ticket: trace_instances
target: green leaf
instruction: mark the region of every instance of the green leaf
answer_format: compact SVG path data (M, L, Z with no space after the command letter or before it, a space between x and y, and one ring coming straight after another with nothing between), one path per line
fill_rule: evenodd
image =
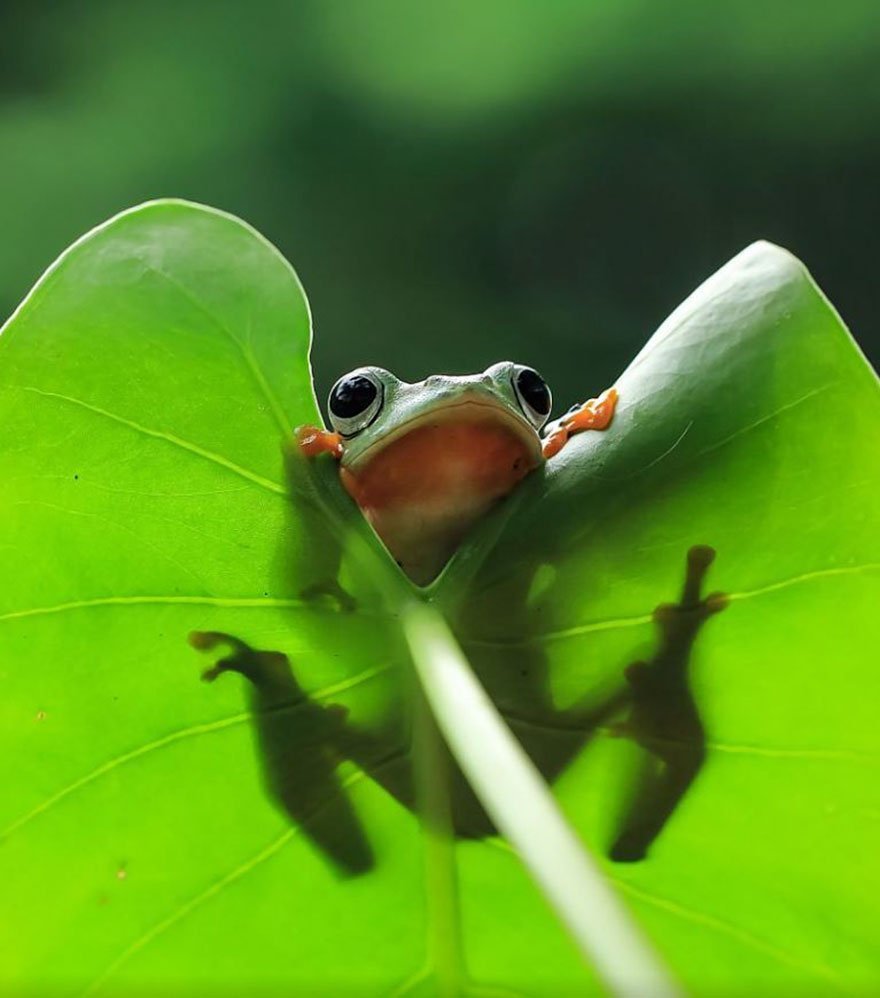
M662 789L662 752L666 748L674 780L706 752L706 760L642 862L607 866L684 985L705 993L753 983L772 990L857 990L880 981L880 967L870 928L877 920L877 866L852 862L868 853L879 800L880 737L874 716L880 585L880 435L877 380L824 297L795 258L768 244L754 244L701 286L661 327L618 381L621 402L610 431L575 437L544 475L535 475L448 569L444 580L466 653L528 749L545 757L544 773L574 756L555 788L566 812L597 849L607 854L626 827L632 796ZM680 598L689 549L709 544L718 552L707 582L727 594L728 606L677 637L651 618L654 607ZM603 707L625 689L624 668L641 658L659 675L653 711L628 717L647 748L614 736ZM582 728L583 742L572 741L571 729Z
M308 465L284 445L292 426L319 421L308 368L309 310L290 267L254 232L225 214L165 201L128 212L76 243L41 281L0 336L0 545L7 570L0 585L0 871L0 973L4 989L119 992L175 984L181 988L559 993L599 986L531 880L500 838L422 837L409 765L415 702L398 614L414 595L339 486L331 460ZM867 853L878 802L871 660L877 640L877 390L873 377L833 312L799 265L777 248L757 246L738 257L673 314L620 381L621 407L609 431L576 439L483 525L424 596L446 612L479 676L594 851L606 855L635 805L657 790L658 752L687 765L705 728L706 762L638 863L603 863L647 932L684 985L703 993L746 982L777 990L858 990L880 978L871 938L877 885L851 859ZM692 545L716 548L710 581L731 600L651 620L655 606L678 598ZM185 642L191 631L231 634L230 668L260 681L229 675L199 683L200 661ZM623 669L638 658L677 683L649 698L623 680ZM453 821L480 818L453 777ZM609 736L613 717L627 719L640 742Z
M211 686L198 681L201 664L186 641L189 631L228 631L262 649L284 649L295 661L297 682L317 700L345 704L359 722L378 724L388 712L399 683L381 609L363 599L357 613L342 613L332 595L303 602L301 592L324 579L323 528L307 503L294 510L287 498L282 448L289 426L318 420L308 364L309 318L303 293L286 261L251 229L220 213L176 203L158 203L123 214L75 245L42 280L0 336L3 579L0 629L3 868L3 987L81 988L106 979L109 989L175 980L183 987L321 981L391 984L413 972L424 946L417 822L349 764L342 773L381 864L381 875L341 881L302 828L274 808L265 791L243 682L227 676ZM333 782L305 787L303 807L335 820ZM333 925L348 956L335 970ZM305 713L294 708L283 719L292 726Z

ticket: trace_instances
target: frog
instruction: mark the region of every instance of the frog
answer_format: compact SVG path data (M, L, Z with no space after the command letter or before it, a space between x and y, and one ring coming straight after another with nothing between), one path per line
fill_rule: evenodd
M296 437L302 454L311 459L326 453L338 461L340 481L406 576L420 588L432 584L476 523L547 461L557 460L574 434L609 428L620 396L614 387L584 402L576 403L561 417L551 422L552 394L547 382L535 368L505 360L476 375L432 375L416 383L407 383L381 367L363 366L340 377L329 391L327 407L331 431L310 425L297 428Z
M431 586L474 525L542 469L579 457L569 441L581 432L606 430L612 424L619 396L614 386L551 421L552 393L536 369L506 360L470 376L435 375L409 384L381 367L359 367L335 381L327 401L329 427L303 426L295 430L294 448L306 461L335 460L342 485L401 569L417 587ZM636 741L645 755L634 805L623 815L607 853L614 862L642 861L700 770L705 754L705 736L687 678L691 647L704 621L726 605L722 594L701 595L702 582L715 553L711 548L699 545L688 552L681 602L656 608L659 643L652 658L633 662L608 691L585 690L582 697L562 708L554 702L549 676L550 662L540 644L507 649L470 647L472 665L516 737L545 779L552 783L599 732ZM362 723L339 704L315 701L299 686L293 661L279 651L254 648L226 632L192 632L189 642L200 651L229 650L202 678L210 682L231 671L247 678L266 791L279 809L307 835L341 876L357 876L371 869L375 861L368 839L343 791L336 768L340 760L351 760L406 809L419 809L410 757L410 720L404 710L374 727ZM456 836L477 840L498 833L458 767L449 765L450 818ZM338 599L338 612L352 612L354 601ZM510 614L524 613L524 604L514 596ZM322 582L311 595L325 599L329 585Z

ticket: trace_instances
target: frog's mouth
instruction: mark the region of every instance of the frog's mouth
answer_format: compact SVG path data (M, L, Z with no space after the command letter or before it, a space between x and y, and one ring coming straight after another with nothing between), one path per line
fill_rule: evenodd
M459 400L408 421L373 444L341 470L342 481L401 568L418 585L428 585L441 570L473 525L543 461L540 438L531 425L500 405L482 400Z

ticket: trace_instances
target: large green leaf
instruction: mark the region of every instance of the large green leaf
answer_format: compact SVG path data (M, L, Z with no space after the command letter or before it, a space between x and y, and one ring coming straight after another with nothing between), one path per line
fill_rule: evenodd
M424 843L410 804L410 678L396 614L412 592L340 489L330 460L308 465L281 447L293 425L318 419L308 370L308 308L290 267L253 231L225 215L181 203L156 203L119 216L68 251L34 290L0 337L3 581L0 585L2 982L5 988L115 991L174 983L182 989L296 986L305 991L432 989L542 993L595 987L595 980L511 851L496 838ZM607 703L626 687L622 669L638 657L687 675L706 734L708 759L641 861L606 867L680 980L700 992L749 981L780 989L856 989L880 978L869 927L876 916L875 864L863 863L878 807L871 648L876 644L878 405L875 381L840 323L798 263L774 247L755 246L728 265L672 316L620 380L621 408L609 432L580 437L484 524L427 595L449 615L479 675L547 776L581 835L604 855L624 824L638 775L665 745L692 759L700 728L663 726L662 704L680 708L687 682L634 718L643 746L609 736ZM710 580L731 602L671 654L650 617L656 604L679 597L688 549L698 543L717 548ZM188 632L222 631L280 657L254 659L272 680L255 689L237 676L202 685ZM462 825L481 817L465 793L454 798ZM327 747L341 729L348 762Z
M872 816L879 812L880 735L873 716L878 685L875 668L880 631L875 608L880 591L880 409L876 378L804 268L785 251L756 243L711 278L668 319L618 381L622 401L611 432L575 438L544 476L535 476L475 541L473 557L452 565L446 580L452 601L484 548L491 548L459 608L460 635L491 692L509 714L536 722L516 728L525 739L536 729L578 725L546 704L589 715L622 685L624 666L658 651L652 607L680 595L689 547L709 543L718 553L708 581L728 594L729 604L696 638L689 679L706 732L707 761L644 862L609 868L684 983L697 990L724 991L731 981L800 989L859 988L880 980L873 928L877 921L877 864L868 859ZM620 831L622 775L651 761L628 742L605 737L581 752L556 787L568 813L588 838L608 850ZM671 719L655 718L654 739L693 739L694 731L674 705ZM548 697L537 695L534 674L547 677Z

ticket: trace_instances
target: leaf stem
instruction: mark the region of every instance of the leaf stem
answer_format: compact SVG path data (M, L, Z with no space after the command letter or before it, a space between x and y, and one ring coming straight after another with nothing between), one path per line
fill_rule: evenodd
M421 689L414 690L416 703L414 738L417 789L424 834L426 897L428 924L428 963L436 978L437 993L442 998L454 998L459 994L463 970L461 952L459 906L454 849L452 838L448 772L449 766L448 753L430 708Z
M670 998L681 994L593 859L566 821L543 778L509 730L476 677L442 616L429 604L413 602L403 611L403 626L419 678L438 725L453 754L496 827L509 840L580 949L612 993L619 995L649 994L654 998Z

